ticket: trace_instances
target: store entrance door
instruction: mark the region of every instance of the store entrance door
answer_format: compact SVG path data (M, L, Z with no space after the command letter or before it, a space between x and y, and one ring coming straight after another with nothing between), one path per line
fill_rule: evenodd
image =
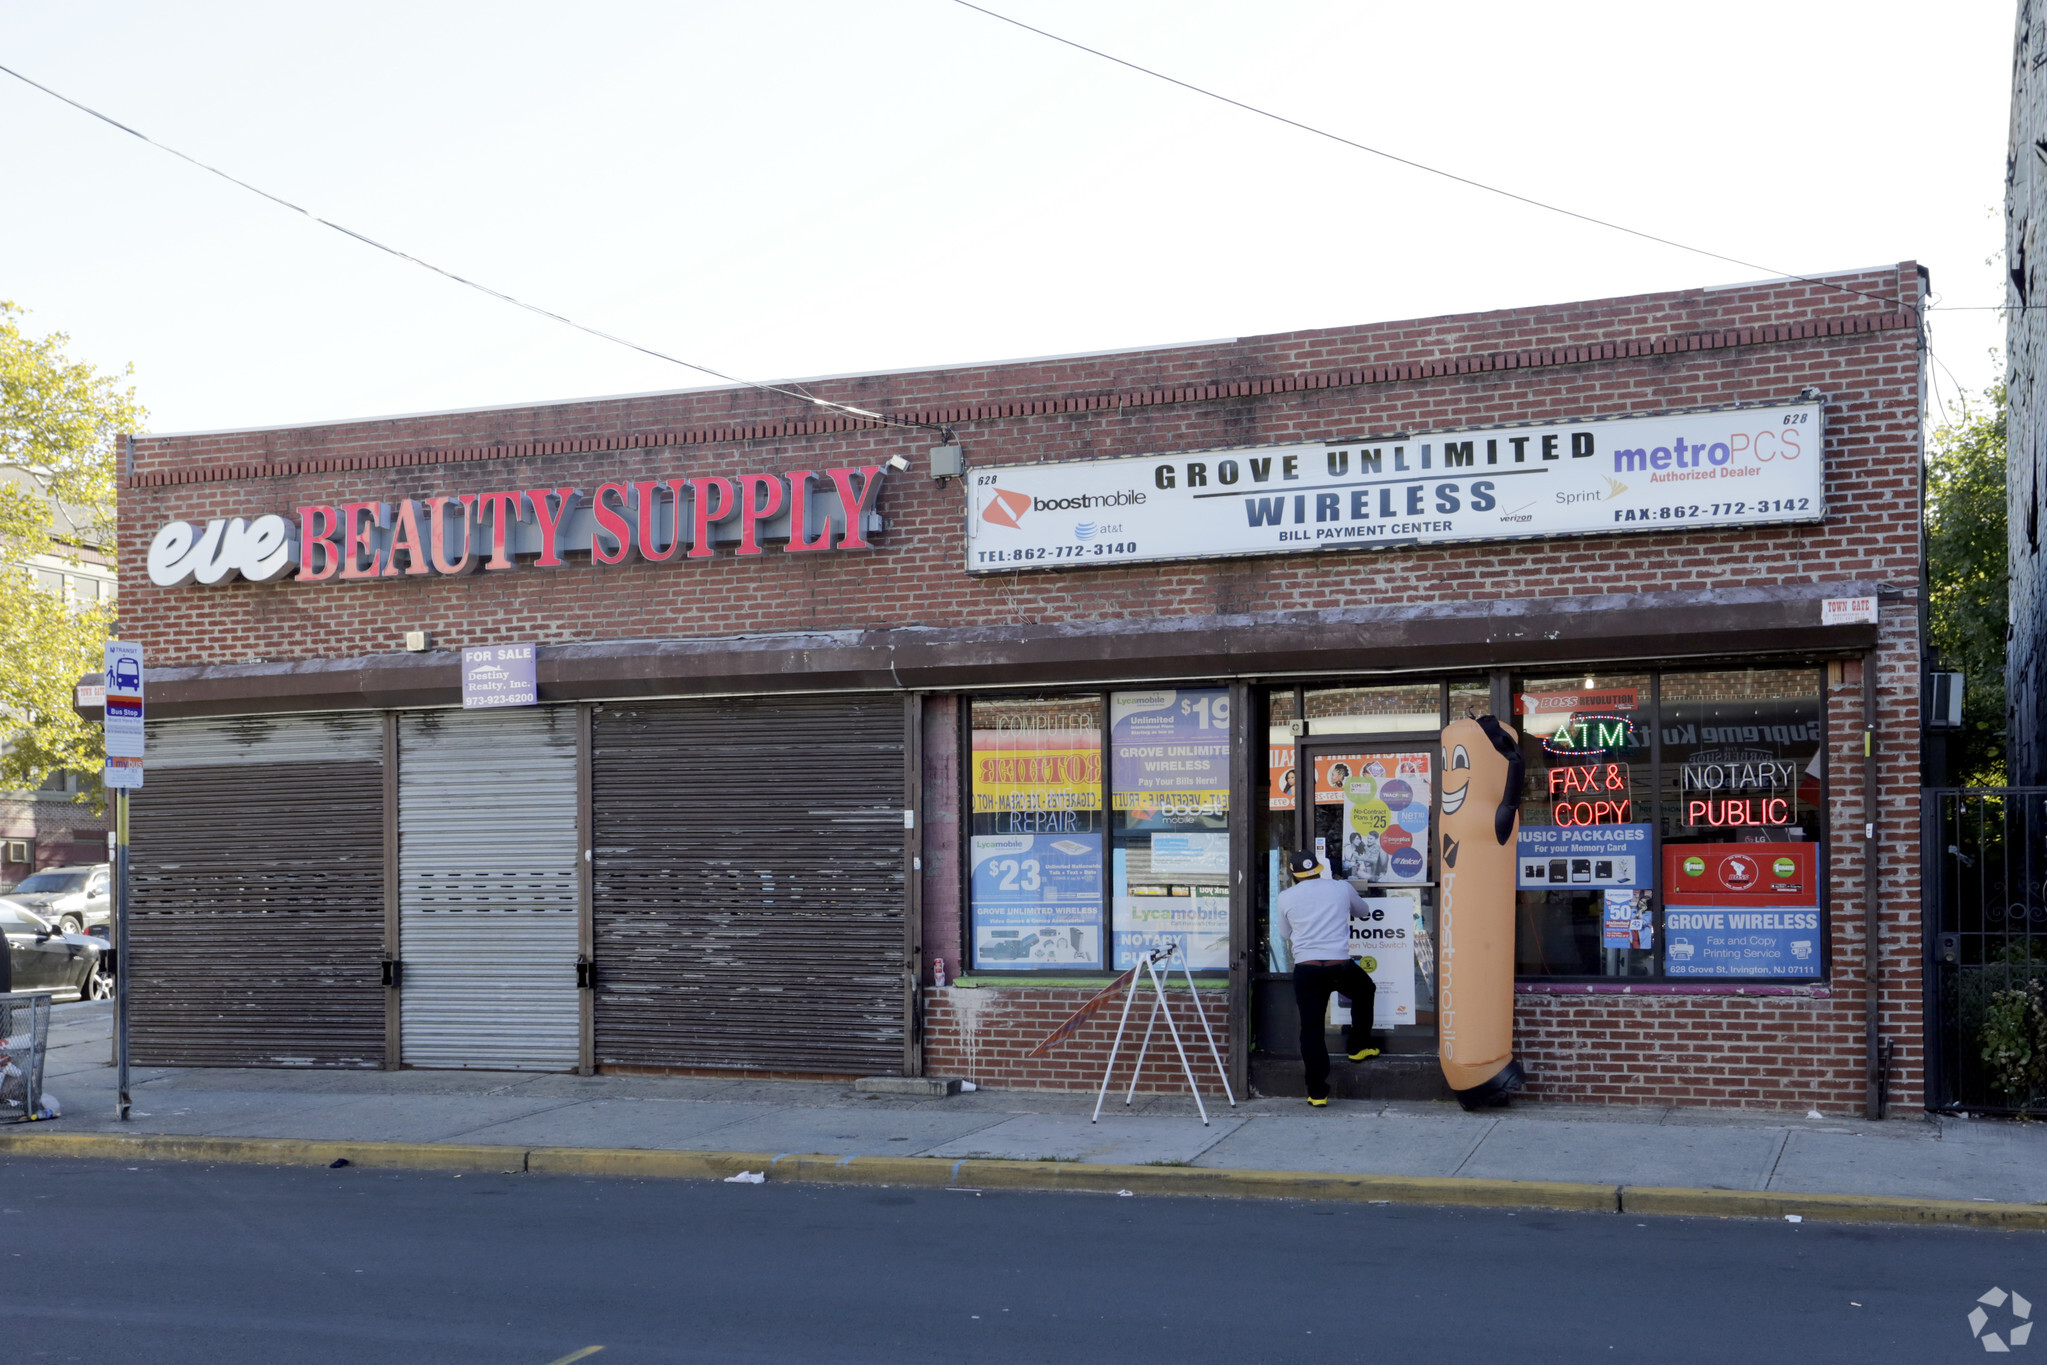
M1301 746L1300 769L1313 796L1296 821L1300 850L1316 852L1332 875L1346 876L1374 909L1372 921L1353 921L1353 956L1362 961L1378 987L1374 1022L1387 1055L1435 1053L1436 793L1440 759L1439 735L1374 737L1369 747L1337 740ZM1334 1031L1349 1021L1348 1011L1333 1003L1329 1027ZM1274 943L1273 953L1285 955L1285 944Z

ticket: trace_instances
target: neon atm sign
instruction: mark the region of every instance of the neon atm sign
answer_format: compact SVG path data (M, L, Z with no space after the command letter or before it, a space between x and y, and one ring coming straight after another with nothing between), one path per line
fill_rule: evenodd
M1638 743L1634 723L1630 718L1615 714L1586 713L1574 715L1543 741L1544 750L1559 757L1590 756L1636 747Z

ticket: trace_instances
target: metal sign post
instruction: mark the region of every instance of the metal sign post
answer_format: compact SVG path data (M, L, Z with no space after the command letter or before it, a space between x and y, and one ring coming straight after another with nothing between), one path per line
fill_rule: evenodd
M144 750L143 653L141 644L111 640L105 646L105 707L103 721L106 758L105 785L114 798L115 838L112 873L115 971L115 1059L117 1071L117 1118L124 1122L130 1119L129 1036L130 1021L129 960L131 892L129 872L130 791L142 787Z
M115 955L116 961L115 986L117 1093L117 1118L124 1123L130 1119L129 1040L130 1036L129 949L129 793L125 788L114 792L116 807L116 835L112 881L114 892Z

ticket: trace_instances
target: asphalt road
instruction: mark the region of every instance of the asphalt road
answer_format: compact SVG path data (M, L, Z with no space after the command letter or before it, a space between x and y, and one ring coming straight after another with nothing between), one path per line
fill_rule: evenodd
M377 1172L0 1160L0 1360L214 1364L412 1362L548 1365L592 1345L591 1365L637 1362L1240 1362L1709 1360L1922 1361L1981 1359L1965 1318L1979 1295L1995 1284L2047 1306L2047 1234L1242 1201Z

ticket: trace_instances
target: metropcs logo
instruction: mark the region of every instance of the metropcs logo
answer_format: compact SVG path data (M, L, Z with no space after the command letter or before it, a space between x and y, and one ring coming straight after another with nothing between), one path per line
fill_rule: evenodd
M1142 490L1128 489L1108 494L1084 494L1067 497L1038 498L998 488L993 489L992 499L982 512L982 519L993 524L1014 528L1018 527L1021 518L1029 511L1065 511L1128 507L1144 504L1148 498Z

